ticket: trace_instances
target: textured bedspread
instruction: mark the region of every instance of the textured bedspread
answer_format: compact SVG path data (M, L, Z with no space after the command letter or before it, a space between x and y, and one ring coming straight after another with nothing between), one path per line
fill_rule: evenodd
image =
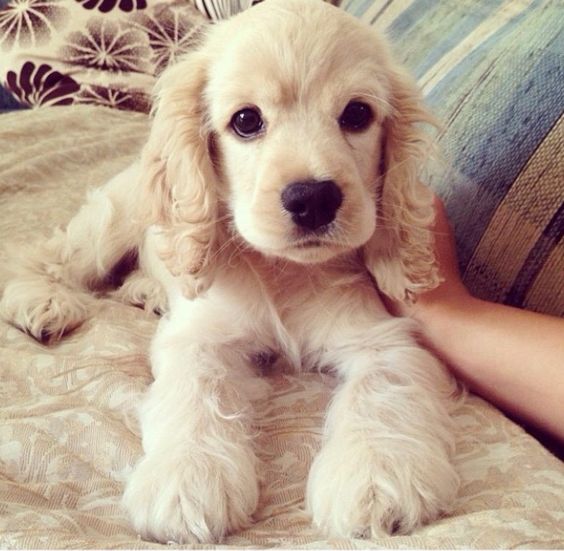
M141 541L129 525L119 505L124 480L142 451L134 407L152 380L145 352L158 318L105 298L92 318L60 344L47 348L0 322L0 548L149 548L159 544ZM564 465L518 426L481 400L472 396L457 412L457 462L462 478L461 490L452 515L409 536L374 540L328 540L315 530L303 509L305 483L309 465L320 444L323 417L334 382L329 376L276 373L268 376L272 395L258 404L258 453L263 461L261 499L252 528L227 538L223 545L231 547L258 546L356 548L381 547L471 548L520 547L558 548L564 546ZM65 223L81 202L87 187L100 184L131 161L143 140L147 125L144 115L89 107L62 107L0 116L0 244L32 239L49 234L52 227ZM3 250L0 255L0 288L6 281L6 259Z

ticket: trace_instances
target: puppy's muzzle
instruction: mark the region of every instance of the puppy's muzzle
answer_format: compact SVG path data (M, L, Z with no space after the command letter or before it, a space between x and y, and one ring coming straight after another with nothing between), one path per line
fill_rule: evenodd
M290 183L282 192L281 197L283 208L290 213L295 224L307 231L319 230L333 221L343 201L343 194L336 182L329 180L323 181L311 181Z

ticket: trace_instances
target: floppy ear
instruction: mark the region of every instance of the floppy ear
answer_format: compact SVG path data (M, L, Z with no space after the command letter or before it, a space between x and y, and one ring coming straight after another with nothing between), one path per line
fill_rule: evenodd
M430 154L432 139L420 126L424 123L437 124L425 107L418 88L408 75L395 68L389 68L388 73L390 80L390 112L383 125L382 157L377 210L377 229L364 248L364 256L367 267L373 275L381 291L394 300L412 301L418 293L436 287L440 281L433 251L433 236L430 226L434 217L432 192L419 181L419 172Z
M149 222L160 226L159 254L172 274L176 276L182 276L185 295L191 299L210 287L213 275L213 259L217 238L217 178L210 155L212 137L207 120L204 93L208 63L208 54L201 48L191 53L163 72L156 85L152 127L141 157L142 200Z

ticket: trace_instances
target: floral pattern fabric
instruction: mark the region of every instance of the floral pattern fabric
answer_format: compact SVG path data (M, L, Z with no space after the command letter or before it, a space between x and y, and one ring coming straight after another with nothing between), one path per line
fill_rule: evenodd
M10 0L0 11L0 83L22 106L33 107L86 103L146 112L150 109L150 95L156 77L165 67L194 46L201 30L208 20L191 3L174 0Z

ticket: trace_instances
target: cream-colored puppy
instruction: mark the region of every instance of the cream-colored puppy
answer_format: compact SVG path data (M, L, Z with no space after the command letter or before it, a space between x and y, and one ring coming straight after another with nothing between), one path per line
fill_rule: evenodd
M116 263L137 255L141 270L134 273L118 293L127 301L147 303L151 308L169 305L150 348L154 379L141 411L144 454L127 484L123 501L137 530L145 537L186 543L215 541L249 524L259 495L252 435L252 396L256 378L251 359L265 350L276 350L298 369L332 368L342 380L327 415L325 443L312 466L307 489L307 508L322 531L335 536L372 536L385 532L409 532L449 509L457 492L458 477L451 463L453 440L448 410L454 387L442 365L416 342L414 322L388 316L373 285L393 299L408 300L439 283L428 228L433 213L430 193L417 180L429 143L419 125L431 120L413 83L392 59L384 42L368 27L338 9L317 0L269 0L209 30L198 49L167 70L158 81L153 126L140 160L95 193L66 229L28 255L3 295L2 315L37 338L57 338L83 321L92 299L88 292L103 285Z

